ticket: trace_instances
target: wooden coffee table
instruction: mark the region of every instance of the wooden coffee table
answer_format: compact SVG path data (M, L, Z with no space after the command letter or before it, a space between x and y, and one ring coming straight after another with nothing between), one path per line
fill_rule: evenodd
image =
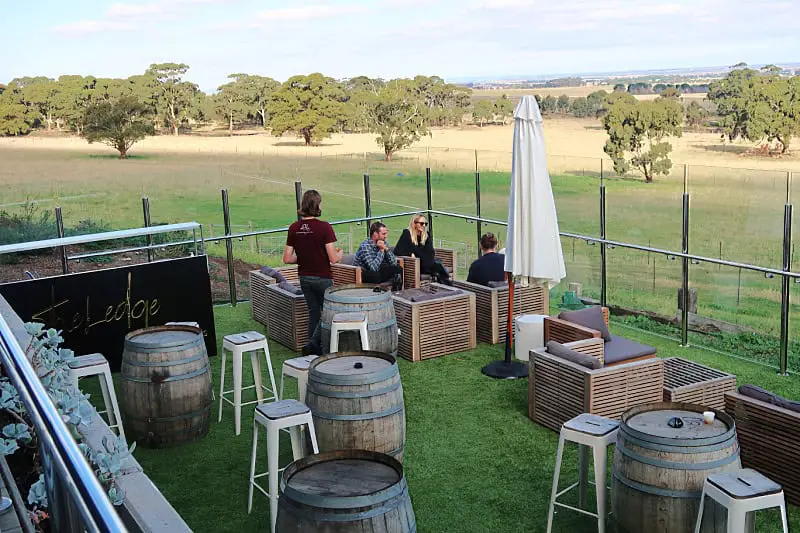
M697 404L720 410L724 409L724 396L726 392L734 391L736 386L736 376L680 358L664 358L664 401L673 402L681 402Z

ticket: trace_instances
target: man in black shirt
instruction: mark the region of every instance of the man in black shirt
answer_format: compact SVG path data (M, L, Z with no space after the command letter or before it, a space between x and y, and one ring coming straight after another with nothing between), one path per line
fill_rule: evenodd
M488 286L490 281L502 282L505 278L504 266L505 256L502 254L498 254L496 250L498 243L497 239L493 233L490 232L485 234L481 237L480 244L482 251L482 256L471 264L467 280L469 282Z

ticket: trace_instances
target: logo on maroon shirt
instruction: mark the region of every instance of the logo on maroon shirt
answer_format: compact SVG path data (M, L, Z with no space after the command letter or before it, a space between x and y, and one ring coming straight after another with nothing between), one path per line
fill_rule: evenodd
M306 233L304 234L312 233L311 229L308 223L302 223L297 233Z

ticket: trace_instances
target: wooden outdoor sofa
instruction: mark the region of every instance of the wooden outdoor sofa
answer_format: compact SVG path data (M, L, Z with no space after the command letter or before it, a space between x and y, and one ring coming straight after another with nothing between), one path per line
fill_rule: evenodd
M393 294L393 302L400 334L398 341L398 356L414 362L426 359L474 349L477 345L475 324L475 294L437 283L432 283L422 289L408 290Z
M454 281L454 286L476 294L476 309L477 337L479 341L491 344L497 344L505 341L508 317L508 286L490 287L464 281ZM549 291L545 287L537 285L530 285L524 288L517 284L514 291L513 317L528 314L536 314L547 315L549 308Z
M535 349L530 351L529 372L529 417L534 421L555 431L560 431L563 423L582 413L589 413L614 419L618 418L630 407L646 403L661 402L663 397L664 369L663 360L652 358L592 369L549 353L546 349ZM603 352L603 338L593 338L566 343L566 347L578 352L596 357Z
M800 505L800 412L737 392L727 392L725 396L725 410L735 421L741 456L742 467L753 468L781 485L784 490L786 501L794 505Z

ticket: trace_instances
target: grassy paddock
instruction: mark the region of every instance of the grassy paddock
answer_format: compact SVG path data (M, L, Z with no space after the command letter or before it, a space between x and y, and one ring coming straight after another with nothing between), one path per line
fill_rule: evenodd
M288 226L294 220L295 180L300 179L304 189L317 188L324 194L324 217L330 220L364 216L364 173L370 174L372 212L376 216L426 207L425 164L432 166L433 206L439 210L475 214L474 150L408 151L387 164L375 153L314 157L147 153L128 161L74 151L1 149L2 177L6 187L0 189L0 209L14 212L22 201L36 200L42 210L61 205L68 228L88 218L118 228L142 225L141 195L149 196L153 222L201 221L206 236L224 233L220 189L229 189L233 232ZM690 213L690 250L697 254L774 267L780 267L783 215L787 186L785 172L692 166L689 173ZM671 175L648 185L639 180L613 178L605 180L607 195L607 235L612 239L674 250L680 249L683 181L679 167ZM690 283L699 291L699 314L744 325L774 337L779 330L780 280L736 269L700 263L691 267ZM675 315L681 263L667 257L617 248L608 252L608 296L611 303ZM550 162L561 231L599 236L599 159L553 157ZM564 238L562 242L569 280L581 282L587 295L599 296L599 246ZM492 160L508 154L480 152L482 216L506 220L509 172L491 170ZM476 254L476 225L455 219L437 216L433 221L437 238L458 249L462 270ZM284 234L234 241L234 256L253 263L279 263ZM351 224L336 227L343 248L352 250L366 234L364 225ZM408 220L390 219L391 239L396 238ZM225 255L224 241L209 244L209 254ZM503 239L506 232L502 226L485 225L484 230L494 231ZM792 315L797 314L798 293L792 284ZM799 327L794 319L792 333Z

